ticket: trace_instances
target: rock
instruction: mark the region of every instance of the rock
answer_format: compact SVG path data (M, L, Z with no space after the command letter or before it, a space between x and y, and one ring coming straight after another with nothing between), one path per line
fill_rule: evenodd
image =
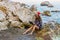
M32 11L27 7L26 8L27 5L22 3L16 2L12 2L8 0L2 0L0 3L0 14L1 18L0 16L0 22L8 21L10 23L8 23L10 28L10 26L13 27L15 26L20 27L21 25L21 23L26 23L30 24L29 21L33 21L32 22L34 21L34 17L35 13ZM2 25L4 23L0 24ZM3 26L4 26L5 25L3 25ZM6 27L7 27L7 26L6 25Z
M52 39L48 33L47 35L43 36L44 40L52 40Z
M22 2L21 7L25 6L24 7L28 6L27 5L23 3Z
M60 10L53 10L50 12L60 12Z
M7 8L4 6L0 5L0 10L4 12L5 15L7 12Z
M32 5L30 8L31 11L37 11L37 9L35 5Z
M51 4L49 4L48 7L53 7L53 5Z
M6 14L5 14L0 10L0 21L2 21L6 20L6 16L5 18Z
M9 13L8 16L8 20L10 23L10 27L20 27L21 26L21 22L20 22L18 17L17 16L13 16L13 14Z
M44 6L53 7L53 6L49 1L45 1L41 3L41 6Z
M10 27L12 28L8 28L10 29L0 31L0 40L36 40L34 35L29 35L25 34L27 35L22 35L22 33L26 30L17 28Z
M41 6L48 6L49 2L47 1L45 1L41 3Z
M19 21L19 18L17 17L10 16L9 18L8 16L8 21L11 21L9 22L14 21Z
M17 11L16 12L17 17L18 16L21 21L22 19L22 22L29 23L29 21L34 21L34 18L33 18L35 14L36 13L31 12L29 9L23 8Z
M12 27L20 27L21 25L22 24L18 21L12 21L10 25Z
M35 35L38 37L40 37L44 39L45 40L52 40L58 36L56 35L59 35L60 34L59 31L60 33L59 28L57 29L58 26L54 23L56 22L51 21L44 25L44 28L40 31L36 32L39 33ZM53 28L54 28L54 29L53 30Z
M3 30L4 30L8 29L7 24L8 26L8 21L3 21L5 22L0 22L0 31Z
M14 3L9 2L7 3L6 4L7 9L11 11L12 12L15 10L17 10L13 4Z
M50 24L49 28L53 30L56 30L57 28L55 24L57 22L53 21L49 21L48 24L49 26Z
M45 11L44 10L43 15L50 16L51 16L50 11Z
M0 2L0 31L3 30L9 29L7 27L7 26L9 22L6 20L6 18L7 14L6 16L7 11L6 7L5 7L3 2Z

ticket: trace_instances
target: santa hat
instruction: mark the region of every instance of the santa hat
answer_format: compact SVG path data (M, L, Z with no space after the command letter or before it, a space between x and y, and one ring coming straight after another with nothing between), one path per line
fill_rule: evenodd
M37 12L38 16L42 13L38 12Z

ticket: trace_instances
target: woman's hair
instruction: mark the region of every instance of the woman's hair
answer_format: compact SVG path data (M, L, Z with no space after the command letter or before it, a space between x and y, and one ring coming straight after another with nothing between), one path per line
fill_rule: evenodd
M42 21L41 17L36 14L35 15L35 20L37 20Z

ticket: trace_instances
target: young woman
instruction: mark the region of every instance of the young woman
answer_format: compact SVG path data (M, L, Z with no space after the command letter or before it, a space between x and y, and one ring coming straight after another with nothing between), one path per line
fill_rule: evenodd
M35 14L35 20L33 24L29 29L26 30L23 34L25 34L28 33L30 31L32 32L30 34L32 34L35 31L35 29L40 30L42 28L42 19L41 20L40 13L38 11L37 14ZM31 30L32 30L32 31Z

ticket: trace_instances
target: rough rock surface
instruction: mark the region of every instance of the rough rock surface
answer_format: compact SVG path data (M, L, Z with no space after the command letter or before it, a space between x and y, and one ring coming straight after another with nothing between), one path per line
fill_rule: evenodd
M0 30L5 30L9 28L7 28L8 22L9 21L2 21L4 22L0 22Z
M9 29L2 31L0 31L0 40L36 40L34 35L32 36L33 35L29 35L25 34L27 35L22 35L22 34L24 31L24 29L14 28L9 28Z
M34 13L29 10L30 9L23 8L19 10L16 12L16 14L19 18L20 19L24 22L27 23L29 23L29 21L34 21L34 17L33 19L34 15Z
M4 24L2 22L7 21L8 21L8 24L7 25L14 27L14 26L19 27L21 26L21 21L25 23L28 23L29 25L29 21L32 21L33 23L34 19L34 15L35 13L31 11L27 6L26 8L27 5L22 3L9 1L10 0L3 0L1 1L0 2L0 19L1 23ZM7 27L7 26L6 25L6 27Z
M45 11L41 14L47 16L51 16L50 11Z
M6 16L0 9L0 21L2 21L6 20L6 19L5 15Z

